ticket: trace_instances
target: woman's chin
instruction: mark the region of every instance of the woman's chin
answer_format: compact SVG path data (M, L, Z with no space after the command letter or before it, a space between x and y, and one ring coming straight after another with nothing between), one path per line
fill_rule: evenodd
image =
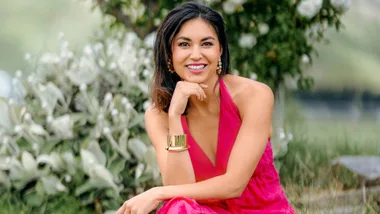
M189 75L186 79L186 81L200 84L201 83L205 84L206 83L211 81L215 78L216 79L218 78L216 74L215 77L203 75L199 75L193 76L194 75Z

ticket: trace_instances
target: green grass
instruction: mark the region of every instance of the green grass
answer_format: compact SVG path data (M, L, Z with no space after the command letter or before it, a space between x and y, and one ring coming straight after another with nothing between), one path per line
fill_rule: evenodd
M380 156L380 136L378 132L380 129L380 123L371 118L367 118L357 121L350 120L345 118L334 116L330 119L317 119L315 120L305 119L300 107L296 104L289 101L287 108L286 130L294 134L294 138L288 145L288 153L279 159L281 162L280 175L282 183L290 200L295 206L300 213L309 213L309 210L302 203L301 199L308 195L319 196L330 196L334 193L357 189L360 188L360 182L357 176L346 170L339 170L331 167L331 161L338 156L347 155L375 155ZM375 201L369 201L366 213L372 213L379 212L380 208L376 205Z

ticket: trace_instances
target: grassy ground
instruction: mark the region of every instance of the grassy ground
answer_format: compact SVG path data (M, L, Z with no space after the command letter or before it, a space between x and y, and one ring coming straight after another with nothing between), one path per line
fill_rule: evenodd
M280 171L281 180L286 190L288 197L297 208L299 213L312 213L301 202L306 196L313 195L312 197L330 197L334 194L346 191L360 188L360 181L356 176L347 171L337 170L331 167L331 161L335 158L342 155L380 155L380 136L378 132L380 127L380 123L371 118L366 118L358 121L354 121L342 118L335 118L319 120L308 120L304 118L302 112L299 111L299 107L292 106L288 108L287 129L294 134L294 139L289 145L289 151L285 156L280 159L282 164ZM368 210L364 213L373 213L380 212L380 209L374 200L363 206ZM334 203L330 205L333 207Z

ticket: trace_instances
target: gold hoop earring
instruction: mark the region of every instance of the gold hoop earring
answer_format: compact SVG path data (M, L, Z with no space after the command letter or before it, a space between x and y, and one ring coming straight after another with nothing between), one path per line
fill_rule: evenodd
M172 73L174 73L174 70L172 69L171 60L169 59L167 63L167 67L169 72Z
M221 58L219 58L218 63L217 70L217 74L220 74L222 71L222 63Z

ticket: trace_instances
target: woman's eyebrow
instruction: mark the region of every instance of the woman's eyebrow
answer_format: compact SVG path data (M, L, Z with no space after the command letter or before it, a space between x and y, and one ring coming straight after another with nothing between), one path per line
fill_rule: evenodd
M183 39L181 40L191 41L191 39L187 37L181 36L176 39L178 40ZM200 40L202 41L209 40L210 39L215 40L215 38L211 36L207 37L204 38Z

